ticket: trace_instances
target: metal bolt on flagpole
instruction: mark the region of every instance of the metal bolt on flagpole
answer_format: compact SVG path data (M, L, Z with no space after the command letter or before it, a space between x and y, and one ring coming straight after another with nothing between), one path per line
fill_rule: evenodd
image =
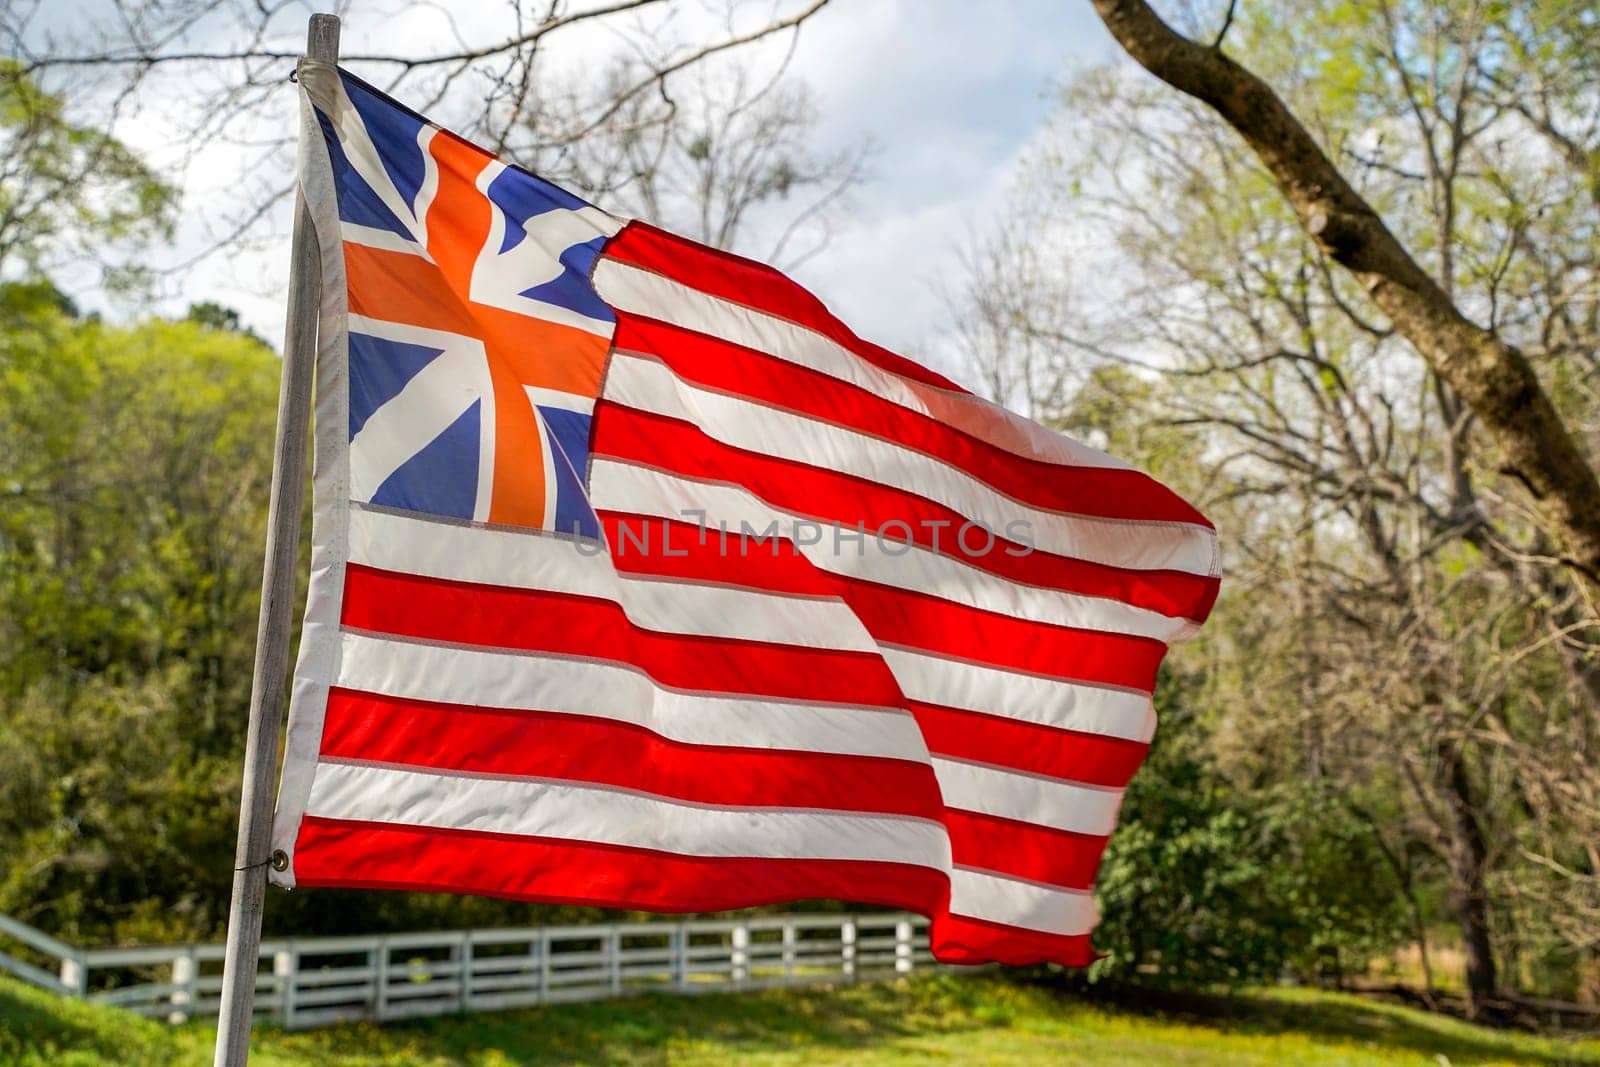
M279 401L262 592L246 746L240 820L227 933L215 1059L216 1067L241 1067L247 1062L271 837L272 797L292 625L297 553L315 359L321 276L317 239L304 197L297 191L284 353ZM313 14L308 27L307 57L331 64L337 62L340 22L334 15Z

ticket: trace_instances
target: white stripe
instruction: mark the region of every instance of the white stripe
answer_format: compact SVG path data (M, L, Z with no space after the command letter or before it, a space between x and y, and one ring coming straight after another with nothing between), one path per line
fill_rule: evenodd
M390 230L341 221L340 233L344 242L399 253L408 254L432 261L425 249L413 241Z
M1156 718L1150 694L1068 682L885 646L880 652L889 664L903 693L912 700L983 713L1063 729L1146 742L1155 734Z
M963 428L1014 454L1077 466L1130 469L1126 463L1058 434L977 397L924 386L875 366L826 336L776 316L715 297L649 271L602 256L592 274L592 282L603 300L615 307L738 344L855 385L909 410L938 418L952 411L935 412L925 398L935 392L942 406L966 408Z
M1092 895L1084 892L1062 889L956 867L951 874L951 913L1051 934L1072 936L1090 932L1099 919Z
M340 77L333 67L303 59L299 65L301 88L300 183L309 220L313 225L322 292L318 316L315 369L313 533L309 580L283 752L283 766L272 825L272 845L291 858L286 870L269 869L268 876L277 885L294 885L293 854L323 732L328 687L338 670L339 629L345 573L346 520L348 515L348 287L334 179L326 141L311 98L313 94L326 97L329 84Z
M1083 629L1141 635L1171 642L1193 631L1194 623L1170 618L1113 600L1026 585L993 574L959 559L869 534L857 541L854 530L827 528L796 514L774 508L741 486L695 479L597 455L590 463L590 499L595 508L685 521L703 515L713 538L721 521L731 535L745 529L759 533L776 523L777 534L787 536L792 532L820 538L817 543L798 546L807 559L822 570L921 593L1014 618Z
M727 445L860 478L933 500L1001 535L1018 522L1039 550L1114 567L1150 570L1174 569L1204 576L1212 574L1215 556L1213 531L1197 525L1162 522L1137 522L1043 511L1003 494L957 467L888 441L794 413L692 385L658 361L619 352L613 355L603 395L625 406L689 422ZM981 546L986 539L981 532L968 533L969 543ZM945 529L943 540L953 542L958 530Z
M620 601L631 620L651 630L750 640L813 648L878 653L877 645L856 616L841 600L784 596L731 587L680 583L668 580L622 576Z
M871 756L925 762L928 753L914 719L903 710L783 702L759 698L687 693L659 687L641 671L623 665L552 656L510 654L399 641L350 632L343 634L342 667L336 684L380 695L453 704L585 716L638 725L668 739L690 744Z
M465 777L386 767L323 762L318 766L306 814L329 818L550 838L656 850L694 856L887 861L950 870L949 844L943 826L931 820L800 810L708 807L608 789L553 782Z
M932 761L946 806L1087 835L1108 836L1115 827L1123 791L1076 784L990 766L936 757Z
M878 647L843 601L765 593L745 589L620 574L612 565L609 552L600 544L402 516L354 508L350 516L350 561L392 571L455 581L537 590L616 601L631 621L643 628L659 632L762 641L804 647L877 652Z

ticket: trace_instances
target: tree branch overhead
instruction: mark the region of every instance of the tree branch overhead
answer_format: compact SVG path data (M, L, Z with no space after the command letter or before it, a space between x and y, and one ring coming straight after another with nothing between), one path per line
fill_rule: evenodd
M1294 208L1308 234L1325 253L1352 273L1398 330L1478 416L1511 469L1525 482L1546 528L1565 548L1564 561L1581 575L1591 599L1600 594L1600 481L1550 401L1523 352L1469 319L1396 238L1376 212L1347 181L1314 138L1269 85L1217 49L1194 42L1173 31L1144 0L1092 0L1097 13L1123 50L1150 73L1215 110L1252 147Z

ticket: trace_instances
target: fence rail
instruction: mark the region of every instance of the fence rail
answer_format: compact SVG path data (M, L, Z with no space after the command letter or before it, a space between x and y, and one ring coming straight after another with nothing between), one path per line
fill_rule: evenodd
M905 974L932 963L924 916L896 913L860 915L797 914L733 920L701 920L410 933L356 937L306 938L263 942L256 984L255 1014L292 1030L351 1020L386 1020L600 999L648 991L688 995ZM108 1004L175 1023L218 1014L224 945L212 943L80 950L0 914L0 942L17 945L16 954L0 949L0 969L56 993Z

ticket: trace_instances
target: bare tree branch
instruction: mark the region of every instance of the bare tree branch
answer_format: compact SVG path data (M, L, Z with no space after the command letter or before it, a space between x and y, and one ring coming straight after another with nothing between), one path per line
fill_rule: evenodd
M1251 146L1294 207L1305 229L1328 255L1352 272L1398 329L1478 415L1510 466L1526 481L1546 528L1565 545L1567 564L1580 573L1592 597L1600 597L1600 481L1552 405L1524 354L1494 333L1471 322L1408 253L1369 204L1349 184L1299 120L1265 82L1223 54L1178 36L1143 0L1093 0L1097 13L1124 50L1158 78L1214 108Z

